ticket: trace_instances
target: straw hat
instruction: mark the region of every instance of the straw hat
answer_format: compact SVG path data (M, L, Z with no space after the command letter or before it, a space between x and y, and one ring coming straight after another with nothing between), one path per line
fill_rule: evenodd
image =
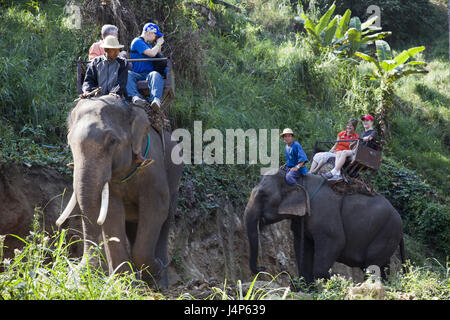
M290 134L294 135L294 132L291 130L293 129L287 128L286 127L280 135L281 137L285 135L286 134Z
M120 49L124 47L124 45L121 45L116 37L111 35L108 35L103 41L103 43L99 46L106 49L107 48L116 49Z

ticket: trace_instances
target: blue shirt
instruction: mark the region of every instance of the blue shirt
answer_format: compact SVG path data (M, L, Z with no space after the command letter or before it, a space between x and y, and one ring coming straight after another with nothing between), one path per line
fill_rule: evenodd
M146 43L142 37L137 37L131 42L130 53L130 59L152 58L142 53L148 49L152 49L152 46L148 43ZM154 70L153 62L149 61L142 62L132 62L132 71L138 73L148 73Z
M298 163L303 162L308 162L308 159L302 147L298 142L295 141L291 144L290 148L287 144L285 147L285 153L287 161L285 166L290 168L296 166ZM299 169L302 175L306 175L308 171L308 170L305 165Z

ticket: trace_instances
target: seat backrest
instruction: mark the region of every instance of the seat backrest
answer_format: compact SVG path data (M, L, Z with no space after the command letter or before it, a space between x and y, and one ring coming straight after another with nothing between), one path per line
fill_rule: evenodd
M355 156L354 161L367 167L374 170L378 170L381 162L382 152L381 150L376 150L369 147L360 141L358 141L357 150Z

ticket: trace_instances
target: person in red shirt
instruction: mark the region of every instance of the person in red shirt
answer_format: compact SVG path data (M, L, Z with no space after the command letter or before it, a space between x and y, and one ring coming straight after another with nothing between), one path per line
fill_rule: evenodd
M352 156L354 151L352 148L357 144L350 142L336 142L330 151L331 152L336 152L335 167L329 172L322 175L329 180L335 180L337 181L342 179L340 171L345 162L347 157ZM347 123L345 131L339 132L337 136L337 140L357 140L359 137L357 133L355 132L358 122L356 119L350 119Z
M95 58L99 56L101 56L105 54L105 50L102 46L104 39L109 35L111 35L117 38L118 38L118 28L113 25L107 24L102 27L101 31L101 35L102 39L94 43L93 43L89 49L89 61L91 61Z

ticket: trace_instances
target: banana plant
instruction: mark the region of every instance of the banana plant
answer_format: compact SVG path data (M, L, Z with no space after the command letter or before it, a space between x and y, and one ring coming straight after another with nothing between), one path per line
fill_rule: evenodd
M318 22L311 19L302 13L300 17L295 17L295 20L303 24L310 38L315 49L319 51L322 47L326 47L331 45L338 27L338 22L339 18L336 15L332 20L331 18L333 14L336 7L334 2L324 15L322 15Z
M351 58L358 51L363 51L367 50L369 45L375 41L383 39L393 33L388 31L384 32L376 32L382 29L372 26L378 17L375 16L362 23L358 17L354 17L350 18L351 11L347 10L343 17L339 20L339 28L334 41L333 40L333 45L336 49L334 53L341 58Z
M417 61L412 59L415 55L425 50L424 46L410 48L393 57L391 49L388 43L383 40L375 40L376 52L376 58L365 53L359 52L355 52L356 56L368 62L372 63L372 73L369 79L379 81L379 87L376 91L378 103L376 111L376 118L378 119L383 139L389 140L391 136L389 131L387 119L394 104L393 101L394 94L393 83L403 77L413 74L424 74L429 72L424 68L427 64L423 61Z
M329 48L334 51L335 55L342 58L349 58L353 56L356 51L362 51L366 49L369 44L373 43L373 41L382 39L390 35L392 32L380 32L373 34L373 32L382 30L371 25L377 20L376 15L362 24L358 17L351 17L351 10L347 9L343 16L339 15L332 17L336 7L334 2L323 16L317 22L302 13L300 17L296 17L295 20L303 24L309 36L316 52L320 52L324 48Z

